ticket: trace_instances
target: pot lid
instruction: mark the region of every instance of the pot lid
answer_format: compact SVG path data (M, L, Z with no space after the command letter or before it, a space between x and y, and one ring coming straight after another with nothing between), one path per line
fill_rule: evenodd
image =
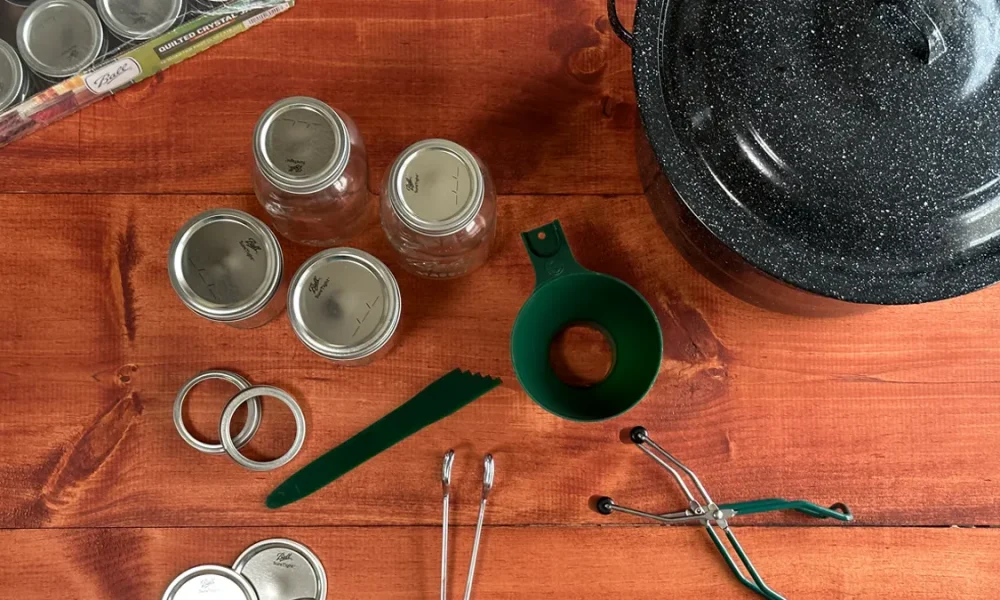
M867 303L910 303L945 298L977 289L1000 279L1000 15L998 0L962 2L843 0L836 2L716 2L704 0L645 0L636 15L634 71L644 123L661 165L685 204L711 232L754 265L793 285L832 297Z

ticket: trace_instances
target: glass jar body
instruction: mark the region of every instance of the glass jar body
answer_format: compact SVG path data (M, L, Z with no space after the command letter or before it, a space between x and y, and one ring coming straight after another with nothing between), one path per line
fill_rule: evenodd
M381 225L403 268L409 272L421 277L439 279L450 279L464 276L479 268L488 260L495 239L497 215L497 200L494 185L487 167L477 158L483 177L483 200L480 210L459 231L442 235L430 235L416 230L407 225L395 211L390 198L392 182L388 179L384 182L380 199Z
M255 195L270 217L275 230L286 238L294 242L314 246L325 247L338 246L360 233L372 221L374 205L368 195L368 166L366 149L361 135L352 119L345 114L334 109L347 126L350 140L350 153L347 164L340 176L321 190L309 193L294 193L280 188L266 177L255 161L253 182Z

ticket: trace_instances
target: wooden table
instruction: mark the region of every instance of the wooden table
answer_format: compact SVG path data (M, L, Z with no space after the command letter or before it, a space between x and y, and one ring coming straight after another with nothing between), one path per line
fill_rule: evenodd
M0 419L0 585L9 599L157 599L175 574L200 563L230 563L249 543L283 535L312 546L328 568L332 598L431 598L438 590L441 454L456 447L451 586L455 598L463 585L477 507L482 453L494 452L498 468L477 577L475 598L748 598L698 527L659 527L590 511L587 499L601 493L658 511L683 505L675 485L639 451L617 442L618 430L640 423L698 472L719 501L779 496L850 504L858 521L848 526L784 515L746 519L735 530L770 585L790 598L944 599L995 598L1000 579L1000 505L998 288L927 306L884 309L848 318L800 319L752 308L717 289L683 261L657 227L642 193L635 161L636 117L628 51L609 30L602 0L519 1L469 0L302 1L291 12L0 152L0 385L3 401ZM427 282L399 274L406 316L400 342L390 357L364 369L334 368L301 346L283 317L258 330L241 331L197 319L182 306L168 284L165 257L172 235L189 216L216 206L261 212L250 190L250 133L259 114L280 96L313 94L354 116L369 145L373 192L396 153L421 137L448 136L480 153L493 170L501 196L499 249L487 267L456 283ZM661 375L647 399L625 417L595 426L561 421L536 407L517 386L508 356L508 336L515 314L533 287L533 274L517 233L559 217L582 264L628 280L648 298L661 319L666 343ZM201 455L181 442L170 419L174 394L187 378L207 368L232 368L259 382L283 386L303 401L310 429L303 452L293 465L271 474L252 474L224 458ZM262 505L267 492L294 470L395 407L440 374L458 365L503 377L504 387L371 461L310 499L273 513ZM293 435L291 415L268 403L263 427L250 448L258 456L278 455ZM191 401L191 426L209 436L227 394L222 384L200 388ZM394 264L377 225L355 243ZM286 243L292 269L312 252Z

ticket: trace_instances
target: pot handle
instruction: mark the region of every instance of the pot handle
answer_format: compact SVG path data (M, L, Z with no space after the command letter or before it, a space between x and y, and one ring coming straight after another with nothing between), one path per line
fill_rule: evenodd
M931 65L948 50L941 30L923 6L922 0L886 0L891 4L895 6L902 14L921 34L925 42L920 58L924 61L926 65Z
M526 232L522 232L521 236L528 253L536 274L536 289L557 278L572 273L588 272L575 259L567 243L559 221L555 221L536 229Z
M617 15L616 0L607 0L607 9L610 24L613 30L620 39L631 48L634 46L634 34L626 29Z

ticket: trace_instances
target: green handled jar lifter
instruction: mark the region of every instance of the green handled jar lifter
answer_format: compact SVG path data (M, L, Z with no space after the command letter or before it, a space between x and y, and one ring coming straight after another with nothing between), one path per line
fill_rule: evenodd
M712 499L700 480L692 470L650 438L647 430L640 425L629 431L628 440L668 471L680 488L689 503L686 509L670 513L651 513L620 505L608 496L598 498L594 507L600 514L609 515L617 512L668 524L698 524L704 527L729 568L740 583L760 596L769 600L786 600L783 596L768 587L748 557L730 526L730 521L736 516L776 511L792 510L816 518L830 518L845 522L854 520L853 514L844 503L836 503L828 508L803 500L786 500L782 498L772 498L728 504L718 504ZM724 534L749 576L744 575L736 561L724 543L717 530Z
M625 282L605 274L587 270L576 262L557 220L540 228L521 234L536 274L536 289L521 309L514 324L511 339L511 356L516 375L523 388L534 401L549 412L566 419L583 422L596 422L619 416L634 407L650 389L659 372L663 347L662 333L656 315L644 297ZM571 325L589 325L601 331L612 346L613 362L606 379L587 387L570 386L557 376L549 362L549 346L560 332Z

